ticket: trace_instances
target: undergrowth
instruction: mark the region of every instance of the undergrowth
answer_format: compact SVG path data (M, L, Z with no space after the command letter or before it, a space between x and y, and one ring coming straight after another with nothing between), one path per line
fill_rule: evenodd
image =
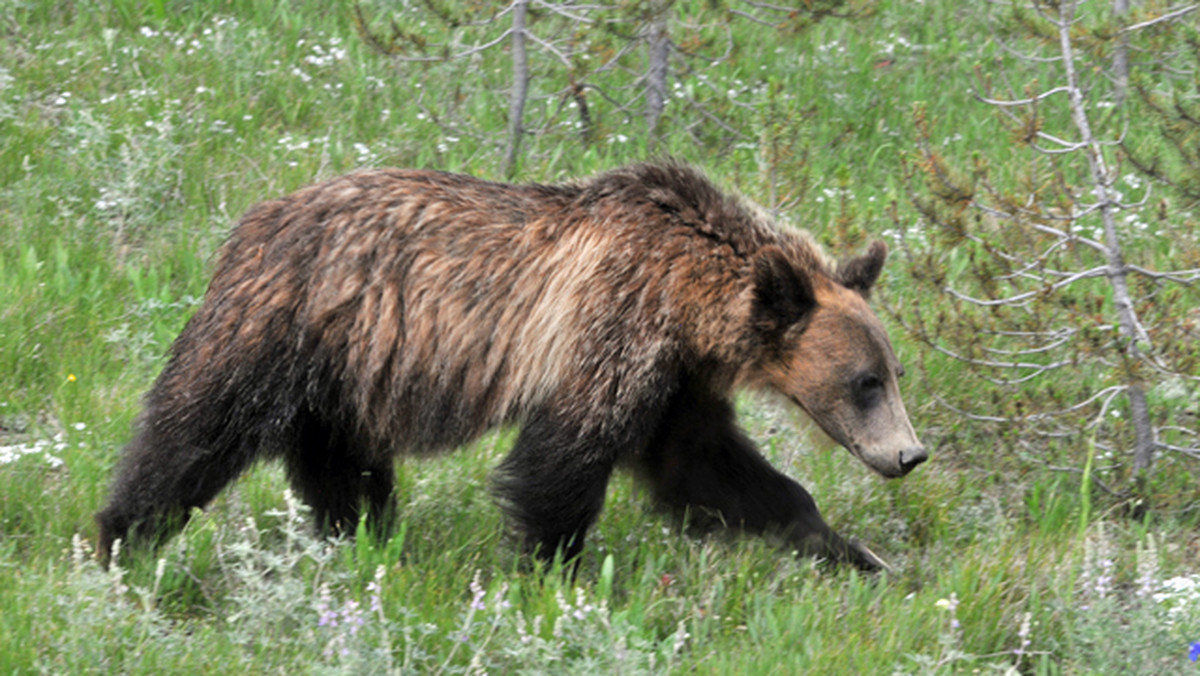
M1187 673L1200 649L1200 514L1194 467L1181 460L1149 483L1157 508L1136 520L1089 479L1086 438L1030 448L1017 443L1021 429L962 421L937 403L941 389L984 404L993 391L950 362L929 358L922 378L903 384L909 412L934 457L904 481L880 482L783 406L752 395L738 401L741 419L770 460L809 487L833 528L866 541L895 571L870 577L792 557L769 542L743 538L696 538L653 510L628 477L617 477L575 575L539 569L521 556L486 488L488 472L513 442L513 430L504 430L446 457L399 463L400 527L388 541L316 539L277 466L259 466L228 490L163 549L105 570L93 561L89 545L115 460L165 352L204 294L211 258L234 220L250 204L359 166L419 166L495 176L501 160L502 90L473 93L467 85L476 70L498 87L507 66L503 51L444 68L393 64L360 42L348 7L242 0L218 3L0 0L0 671L7 673L465 673ZM985 23L962 2L880 3L865 15L780 33L742 19L729 24L733 50L714 50L677 86L721 115L721 124L668 105L656 151L694 162L841 255L906 223L919 239L921 220L907 200L900 155L917 146L912 107L919 101L935 120L926 141L946 153L1008 158L992 113L967 95L970 65L998 53ZM639 117L595 101L595 137L583 142L567 124L525 138L518 180L549 181L592 173L647 156ZM938 307L900 275L885 272L880 299ZM681 25L714 20L716 3L680 2L672 7ZM900 360L915 365L923 347L892 331ZM1164 263L1172 248L1149 243L1147 255Z

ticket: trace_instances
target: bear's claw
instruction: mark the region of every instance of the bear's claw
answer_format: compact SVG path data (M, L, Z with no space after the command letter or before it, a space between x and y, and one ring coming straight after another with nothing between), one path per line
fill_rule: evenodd
M851 549L851 562L858 567L863 570L871 572L884 571L890 573L895 572L891 566L862 543L856 540L851 540L849 544Z

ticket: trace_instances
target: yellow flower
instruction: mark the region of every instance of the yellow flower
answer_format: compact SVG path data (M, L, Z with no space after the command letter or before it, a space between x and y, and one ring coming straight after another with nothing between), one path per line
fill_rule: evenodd
M67 378L68 382L74 382L77 380L76 376L72 373L68 373Z
M954 613L959 603L956 593L952 593L948 598L940 598L935 602L935 606L940 609L947 610Z

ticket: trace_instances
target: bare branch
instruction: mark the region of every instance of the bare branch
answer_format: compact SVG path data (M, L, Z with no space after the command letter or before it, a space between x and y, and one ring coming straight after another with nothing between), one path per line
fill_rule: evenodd
M1178 426L1163 426L1158 429L1162 432L1175 432L1200 439L1200 431Z
M1006 53L1020 60L1032 63L1041 63L1046 64L1058 62L1062 60L1061 56L1042 57L1027 53L1021 52L1012 47L1003 39L997 37L995 41Z
M1053 334L1045 334L1045 336L1053 336L1053 340L1044 345L1033 348L1024 348L1015 350L987 347L983 348L986 352L997 355L1018 356L1022 357L1032 355L1042 354L1053 351L1066 344L1077 335L1077 331L1072 329L1066 329Z
M1044 92L1033 97L1017 100L1005 100L988 98L976 92L975 97L978 101L1003 108L1026 106L1042 101L1056 94L1065 93L1069 92L1068 88L1064 86L1060 86Z
M1168 271L1162 272L1149 270L1137 265L1127 264L1126 269L1137 273L1148 278L1159 280L1166 280L1187 285L1200 281L1200 268L1184 270Z
M625 114L627 120L633 118L635 113L618 100L610 95L602 88L594 84L581 84L580 87L589 91L593 91L597 93L609 103Z
M1019 304L1038 296L1048 294L1066 287L1080 280L1109 276L1113 273L1106 265L1074 273L1063 279L1039 289L1003 298L992 300L978 299L959 292L948 287L944 290L960 300L984 307L993 307L1007 305Z
M764 9L784 13L790 13L796 11L796 7L788 7L761 2L755 2L751 0L744 0L746 4L758 9Z
M569 69L573 66L568 57L552 44L544 40L531 31L525 31L524 36L543 49L550 53L561 63Z
M449 61L464 58L484 51L496 45L501 43L512 35L512 29L507 29L498 37L485 43L461 52L448 55L436 56L409 56L397 54L392 54L391 57L394 61L401 62L408 62L427 63Z
M1086 147L1086 144L1080 143L1063 148L1054 149L1041 146L1035 143L1030 143L1031 147L1037 151L1047 155L1067 155L1078 151ZM1042 136L1041 131L1037 135Z
M537 7L579 23L594 24L595 21L581 14L577 14L571 10L587 12L588 11L603 11L613 9L612 7L600 5L565 5L549 3L544 0L531 0Z
M942 397L941 395L934 391L930 391L930 396L941 406L966 419L979 422L985 422L1010 424L1015 421L1008 417L984 415L979 414L968 411L955 406Z
M1190 5L1172 11L1149 20L1127 26L1121 29L1119 33L1129 33L1162 23L1173 21L1199 9L1200 5Z
M1121 465L1109 465L1111 466L1097 467L1093 468L1090 475L1091 482L1107 494L1114 497L1126 497L1126 493L1114 490L1100 479L1098 474L1117 469ZM1080 468L1059 466L1055 465L1045 464L1046 468L1052 471L1064 472L1076 474L1083 474L1084 470Z
M1042 372L1070 365L1070 360L1062 360L1046 364L1040 364L1032 362L1012 361L998 361L977 359L958 353L936 344L929 345L936 351L957 360L975 365L1001 369L1025 369Z
M1038 138L1044 139L1064 147L1067 152L1074 152L1087 145L1083 142L1079 142L1069 141L1062 139L1043 131L1038 131L1037 134Z
M1036 231L1048 234L1058 233L1067 238L1073 243L1077 243L1082 244L1100 253L1107 255L1110 249L1104 244L1093 239L1081 236L1076 233L1066 233L1037 223L1033 223L1029 226Z
M734 9L730 9L730 13L734 15L740 16L755 23L773 28L778 28L782 23L777 21L775 22L765 20L745 11Z
M747 138L746 134L731 126L710 111L700 103L690 96L686 99L691 106L707 119L720 127L726 131L742 139Z

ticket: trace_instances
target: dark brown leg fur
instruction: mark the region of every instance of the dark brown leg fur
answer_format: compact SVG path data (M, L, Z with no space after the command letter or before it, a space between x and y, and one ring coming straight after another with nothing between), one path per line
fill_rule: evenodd
M356 449L347 435L335 427L323 424L313 415L303 415L299 424L295 446L284 451L289 479L301 499L313 509L318 531L339 534L353 534L358 524L362 508L366 507L370 527L378 537L389 534L395 513L393 461L386 457L374 462L357 458Z
M186 522L192 509L205 506L223 488L247 468L254 457L240 448L218 445L203 447L163 432L152 422L147 422L124 452L108 504L96 517L99 528L98 554L103 562L108 562L114 542L119 539L128 545L153 547L181 529Z
M534 414L523 426L513 449L500 466L494 479L494 489L503 507L522 532L526 548L546 560L552 560L560 550L564 560L571 561L581 552L586 533L601 511L607 486L621 443L615 436L587 434L549 414Z
M757 534L774 533L782 536L789 547L804 555L853 564L862 570L877 570L886 564L858 544L841 538L824 522L811 495L799 484L773 468L757 451L752 443L736 425L733 406L725 400L690 387L675 395L660 425L660 430L641 458L637 473L648 483L656 499L674 513L687 516L691 525L706 529L724 525Z

